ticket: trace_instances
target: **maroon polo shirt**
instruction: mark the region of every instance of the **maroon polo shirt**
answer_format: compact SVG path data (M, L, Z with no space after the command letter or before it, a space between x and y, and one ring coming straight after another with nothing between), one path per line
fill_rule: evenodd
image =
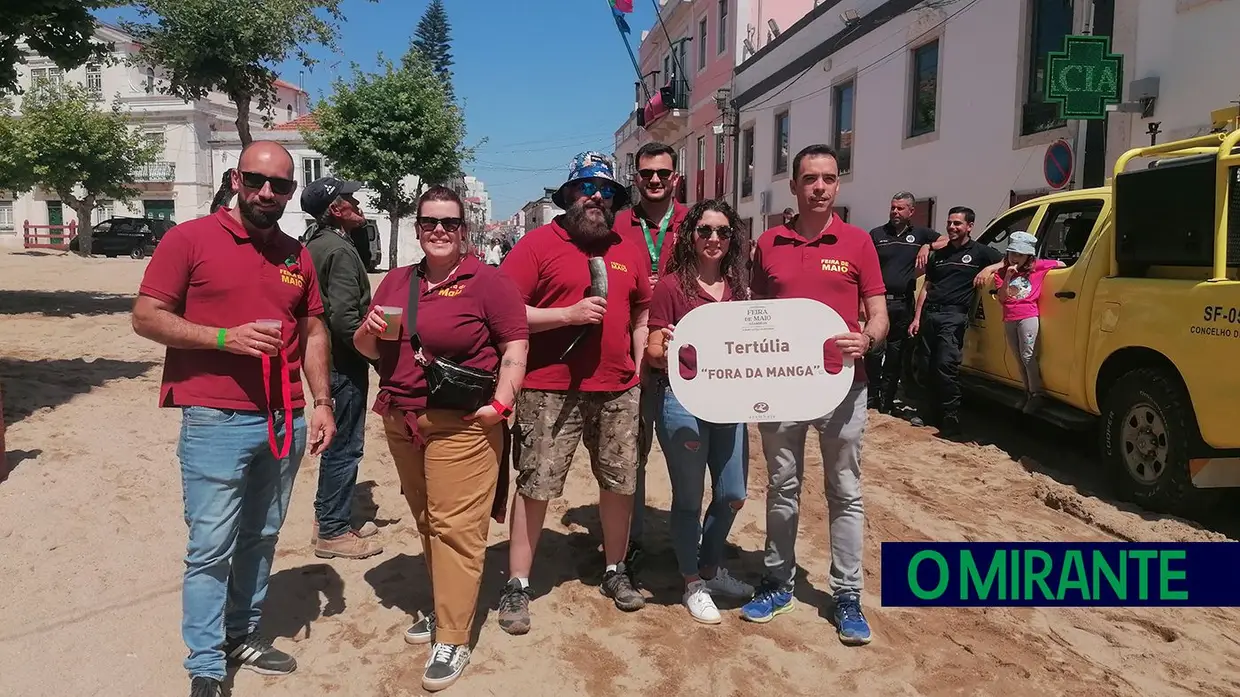
M572 241L558 218L529 232L516 243L499 269L513 280L525 305L538 308L557 308L570 306L585 298L590 285L589 256L602 256L608 265L608 306L600 325L591 325L586 335L562 362L560 356L582 330L582 326L568 326L531 335L525 388L539 390L567 390L573 387L584 392L624 391L636 385L639 378L634 360L632 342L633 314L649 306L651 295L648 273L637 248L626 242L614 232L589 251L584 250Z
M641 212L641 203L617 213L612 229L625 240L635 245L645 263L646 274L650 276L651 260L648 245L639 220L645 218L649 227L652 240L657 240L660 219L652 221ZM672 254L679 229L687 215L689 208L673 200L673 214L659 251L658 269L660 278L666 273Z
M139 293L170 304L188 322L213 328L231 328L262 319L282 319L284 348L281 357L273 357L270 405L264 392L261 359L215 350L167 348L159 405L166 407L198 406L246 411L260 411L302 408L305 404L301 374L301 356L304 350L297 327L298 320L324 313L312 259L300 242L276 229L266 243L257 243L242 225L232 219L225 207L214 214L177 225L164 234L144 274ZM291 405L282 404L280 362L286 366L291 387Z
M525 309L510 280L472 255L465 255L452 276L430 291L425 277L418 277L420 292L417 311L416 326L426 359L438 357L485 372L496 372L500 362L499 344L530 338ZM384 413L389 403L405 411L425 410L428 387L424 370L415 359L407 323L402 321L400 340L378 340L380 392L374 411ZM371 308L381 305L408 309L409 289L415 266L409 265L390 272L375 291Z
M717 300L698 284L694 283L696 291L691 296L687 295L678 276L663 276L653 290L648 323L651 331L676 325L691 310L708 303L729 301L733 299L730 285L725 282L721 300ZM696 373L696 354L692 351L685 351L679 363L681 376L686 379L691 379ZM669 366L676 358L668 355Z
M759 238L755 248L751 288L754 298L805 298L819 301L834 309L845 321L850 331L860 331L859 310L863 298L886 295L875 245L869 234L860 228L843 222L838 216L833 214L831 221L821 233L808 241L790 227L782 225L769 229ZM841 359L837 350L829 343L823 354L828 366L840 364ZM865 381L863 360L854 362L856 382Z

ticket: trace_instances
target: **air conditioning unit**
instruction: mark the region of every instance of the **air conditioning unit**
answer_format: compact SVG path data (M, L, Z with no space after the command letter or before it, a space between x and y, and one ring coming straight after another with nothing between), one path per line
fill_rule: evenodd
M764 191L760 192L760 215L768 215L770 211L770 205L771 193L768 189Z

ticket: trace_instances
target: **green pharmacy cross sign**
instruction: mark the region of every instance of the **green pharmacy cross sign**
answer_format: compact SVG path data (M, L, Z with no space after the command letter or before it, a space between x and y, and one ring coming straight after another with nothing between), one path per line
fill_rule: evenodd
M1045 101L1059 105L1060 117L1064 119L1102 119L1106 117L1106 105L1120 103L1121 97L1120 81L1123 75L1123 56L1111 53L1110 36L1070 35L1065 37L1063 51L1048 52L1045 94Z

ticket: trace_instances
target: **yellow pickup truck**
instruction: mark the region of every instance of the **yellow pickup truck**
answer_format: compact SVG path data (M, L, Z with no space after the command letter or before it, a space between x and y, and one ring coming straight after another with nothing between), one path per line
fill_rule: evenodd
M1049 402L1038 416L1066 428L1096 428L1101 452L1122 496L1150 508L1181 511L1201 498L1198 489L1240 486L1240 147L1240 129L1225 132L1128 151L1116 162L1114 177L1103 187L1061 192L1017 204L989 225L977 240L1003 253L1010 233L1023 230L1038 236L1040 257L1061 260L1066 267L1048 272L1041 296L1040 366ZM967 391L1014 405L1022 395L1019 363L1005 342L1001 310L992 286L982 293L965 341L962 375Z

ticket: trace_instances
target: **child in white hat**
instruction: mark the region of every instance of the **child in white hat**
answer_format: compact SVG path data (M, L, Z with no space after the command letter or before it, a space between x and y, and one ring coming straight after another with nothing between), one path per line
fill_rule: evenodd
M1013 352L1019 359L1026 396L1021 406L1023 413L1032 413L1040 407L1042 400L1042 385L1036 352L1039 323L1038 305L1045 274L1052 269L1065 267L1061 261L1036 258L1037 238L1028 232L1018 231L1010 234L1004 263L994 275L999 300L1002 306L1006 337Z

